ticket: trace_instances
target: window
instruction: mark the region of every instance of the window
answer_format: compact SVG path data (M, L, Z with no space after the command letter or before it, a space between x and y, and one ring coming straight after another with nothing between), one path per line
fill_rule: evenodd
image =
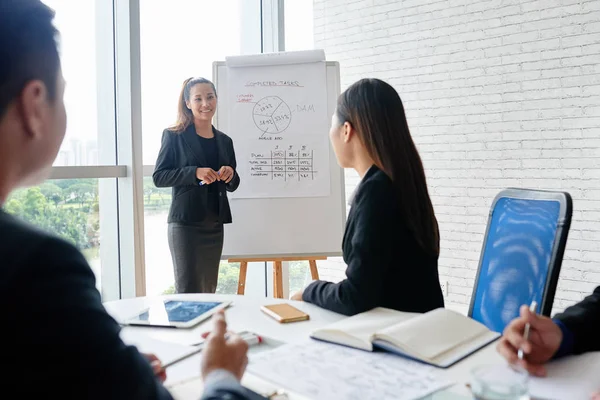
M39 186L20 190L12 194L6 205L8 211L70 242L83 252L97 277L97 284L105 300L119 298L121 291L118 239L117 186L118 178L126 176L126 169L117 166L115 125L113 3L91 0L72 1L68 0L42 0L56 12L54 23L60 32L59 45L62 71L66 81L65 104L67 111L67 132L51 173L52 178Z
M60 32L60 49L63 74L67 83L65 89L65 103L68 115L68 120L66 136L54 164L56 166L115 165L114 136L114 125L109 122L107 129L99 121L99 114L104 109L111 110L114 115L114 103L112 94L101 89L112 86L104 84L104 71L113 69L112 62L112 30L102 26L112 27L112 21L103 20L105 10L111 11L110 2L97 2L93 0L43 0L47 5L56 11L55 24Z
M151 177L144 177L144 225L145 237L144 235L146 254L145 260L146 272L146 291L148 295L157 295L165 292L174 292L174 275L167 236L167 215L171 201L171 188L157 188L154 184Z
M174 283L172 262L167 239L167 215L171 200L171 190L155 188L150 177L160 147L163 130L176 122L177 103L183 81L188 78L201 76L212 80L212 65L214 61L224 61L226 56L260 51L260 5L258 1L239 0L233 1L181 0L165 6L165 2L151 1L140 1L142 112L143 148L143 161L145 165L144 191L145 195L144 212L146 281L147 295L154 295L172 291ZM218 292L229 291L234 274L237 290L237 272L233 272L237 266L225 265L220 271Z
M49 180L38 186L18 190L12 193L5 205L6 211L28 222L60 237L74 245L83 253L95 274L98 288L102 291L102 263L110 261L108 257L100 258L101 251L102 237L116 234L105 230L101 223L100 212L99 179L65 179L63 180ZM114 179L108 179L106 183L115 185Z
M176 121L177 103L183 81L190 77L203 77L212 80L212 61L223 61L227 55L237 55L241 53L241 7L239 1L210 1L187 0L172 2L166 7L164 2L154 1L144 1L140 3L141 25L141 54L143 149L144 165L154 165L160 147L162 131Z
M286 0L284 4L285 50L288 51L309 50L314 48L313 0Z

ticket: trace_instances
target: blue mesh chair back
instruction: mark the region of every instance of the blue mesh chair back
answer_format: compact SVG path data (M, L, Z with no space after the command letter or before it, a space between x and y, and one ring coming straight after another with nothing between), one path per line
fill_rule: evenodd
M572 215L572 201L569 193L518 189L506 189L496 196L491 209L478 270L468 315L494 331L502 332L507 324L518 315L520 306L524 304L528 305L535 299L539 305L537 311L545 315L550 315Z

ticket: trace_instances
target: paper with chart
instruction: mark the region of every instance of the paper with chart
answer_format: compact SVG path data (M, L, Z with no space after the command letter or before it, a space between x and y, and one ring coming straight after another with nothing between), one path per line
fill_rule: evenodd
M243 183L231 196L235 198L313 197L330 195L329 141L328 137L329 119L327 112L326 63L322 61L299 64L269 65L228 68L228 93L229 133L233 138L236 151L237 168Z
M418 399L451 385L453 383L442 377L441 372L433 367L388 353L373 353L331 344L309 341L304 343L284 345L270 352L266 352L251 358L248 370L254 374L289 390L316 400L321 399L358 400L411 400Z

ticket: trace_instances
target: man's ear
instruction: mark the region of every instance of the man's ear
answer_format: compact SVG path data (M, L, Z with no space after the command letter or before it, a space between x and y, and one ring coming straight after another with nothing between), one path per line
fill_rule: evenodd
M26 133L33 139L42 135L46 117L48 110L48 93L46 85L40 80L34 80L28 82L22 90L18 102L18 107L19 113L23 122L23 126Z

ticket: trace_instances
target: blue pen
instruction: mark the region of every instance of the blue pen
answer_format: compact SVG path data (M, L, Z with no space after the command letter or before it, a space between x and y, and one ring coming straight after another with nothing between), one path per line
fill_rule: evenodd
M199 184L201 186L205 185L206 183L204 181L200 181ZM220 172L217 172L218 175L220 175Z

